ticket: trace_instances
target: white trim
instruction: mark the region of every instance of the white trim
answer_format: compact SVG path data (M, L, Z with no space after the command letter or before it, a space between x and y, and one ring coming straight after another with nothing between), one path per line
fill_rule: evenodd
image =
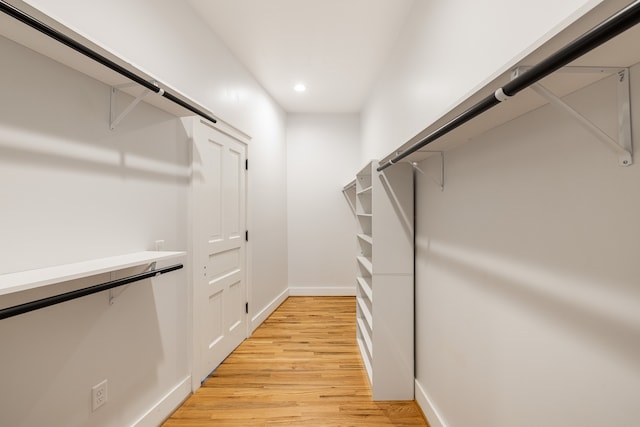
M238 128L223 120L217 117L217 123L212 123L208 120L197 116L201 123L214 129L247 145L252 140L251 136L247 134Z
M191 394L191 375L189 375L180 382L136 421L132 423L132 427L155 427L159 425L173 413L184 401Z
M251 318L251 331L253 331L259 327L288 297L289 295L289 289L286 289L280 294L259 312Z
M326 286L290 286L289 291L291 296L356 296L356 286L332 286L328 285Z
M417 380L415 380L415 399L426 418L428 422L431 427L448 427L443 417L436 407L433 402L429 397L427 393Z

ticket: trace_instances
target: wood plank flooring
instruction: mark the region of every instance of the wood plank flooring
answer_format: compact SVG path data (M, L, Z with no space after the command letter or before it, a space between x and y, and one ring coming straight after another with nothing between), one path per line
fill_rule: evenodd
M243 343L220 365L197 392L189 398L162 426L167 427L234 426L428 426L416 402L373 402L368 381L358 351L355 335L355 297L290 297Z

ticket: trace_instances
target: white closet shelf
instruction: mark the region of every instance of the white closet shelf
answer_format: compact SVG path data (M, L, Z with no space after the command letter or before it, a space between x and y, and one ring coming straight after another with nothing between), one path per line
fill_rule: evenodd
M555 52L560 47L566 45L628 4L627 0L612 0L600 4L548 39L538 41L518 55L444 111L442 115L413 137L379 161L385 163L399 152L404 151L453 119L510 81L512 72L519 67L533 66ZM547 104L549 102L530 89L526 89L507 101L503 102L403 159L402 162L417 162L441 152L449 150L466 143L488 131ZM569 64L573 67L612 67L625 68L640 63L640 50L636 48L640 35L640 24L632 28ZM556 95L561 98L611 75L606 73L593 73L575 74L555 72L540 81Z
M360 287L363 292L372 303L373 301L373 294L372 290L371 285L367 280L366 278L361 277L357 277L357 281ZM371 278L369 278L370 282Z
M364 318L366 321L371 331L373 328L373 318L370 310L362 298L357 298L357 302Z
M85 56L31 28L3 13L0 13L0 35L71 68L113 87L119 87L121 91L135 97L143 91L139 85L132 85L130 80ZM130 71L143 77L150 82L158 80L154 76L127 60L119 57L106 48L63 24L46 15L22 0L11 0L9 3L52 28L77 41L110 60ZM154 94L145 98L144 102L152 105L177 117L187 117L195 115L191 111L163 97ZM205 112L209 113L208 109L193 99L168 84L163 83L163 89L167 90L181 100L192 105Z
M358 238L370 244L373 244L373 240L372 237L366 234L365 234L362 233L357 235Z
M370 275L371 274L373 273L373 269L372 262L371 260L363 256L360 256L356 258L360 263L367 271Z
M368 350L364 341L364 339L358 337L357 341L362 355L367 355L366 357L362 357L362 359L366 369L370 383L372 382L371 380L373 377L373 373L372 369L371 360L368 358L370 357L367 352Z
M158 261L170 260L184 256L187 252L157 251L144 251L123 255L96 259L75 263L0 275L0 295L4 295L54 284L127 268L147 264Z
M359 195L364 195L368 194L370 195L372 190L372 186L368 186L368 187L361 190L356 193Z
M373 354L373 344L370 337L367 333L366 331L367 331L365 324L361 317L356 320L360 327L360 331L362 331L362 339L366 345L367 355L368 353L368 359L370 359L372 354Z

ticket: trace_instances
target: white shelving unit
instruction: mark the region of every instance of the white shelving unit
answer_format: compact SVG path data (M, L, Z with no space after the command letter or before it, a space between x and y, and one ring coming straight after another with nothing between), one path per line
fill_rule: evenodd
M371 383L374 400L411 400L414 396L414 353L413 330L414 325L413 254L413 171L409 164L398 165L380 174L376 170L379 162L371 161L357 174L355 182L355 212L357 220L357 295L356 302L357 324L357 339L365 368Z

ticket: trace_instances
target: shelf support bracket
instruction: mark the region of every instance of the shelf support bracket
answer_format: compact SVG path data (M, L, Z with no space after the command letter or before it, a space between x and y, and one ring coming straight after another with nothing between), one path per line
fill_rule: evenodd
M126 291L130 285L128 284L118 288L109 289L109 293L108 304L113 305L115 301L120 295ZM150 263L146 269L142 273L155 270L156 268L157 262L153 261L155 262ZM113 271L110 274L110 280L115 280L113 277Z
M125 87L136 86L135 84L123 84L125 85L111 86L110 107L110 130L114 130L117 126L151 91L149 89L145 89L118 115L116 111L117 107L117 94L121 89Z
M444 151L427 151L419 150L419 152L440 153L440 169L439 180L430 175L428 175L430 179L436 183L440 187L441 191L444 191L445 179L445 166ZM413 168L417 170L422 173L425 173L418 166L417 161L412 163Z
M561 99L539 82L532 84L530 88L557 108L565 112L617 154L620 166L630 166L633 162L633 152L631 126L630 99L629 68L587 67L565 67L558 72L580 73L593 72L610 74L615 73L617 77L618 129L618 139L616 140L606 133L591 121ZM516 69L512 76L516 78L521 69Z

